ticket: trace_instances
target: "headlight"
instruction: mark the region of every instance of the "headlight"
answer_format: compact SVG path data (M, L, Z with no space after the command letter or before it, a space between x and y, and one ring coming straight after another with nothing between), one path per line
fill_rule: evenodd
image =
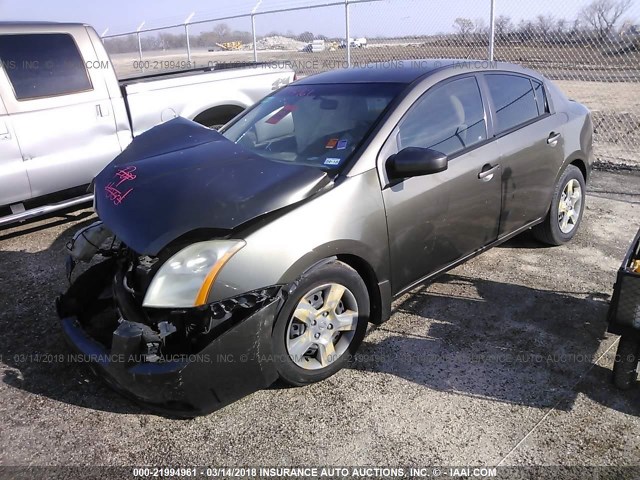
M241 240L212 240L214 241L201 242L190 245L168 259L161 267L154 277L148 289L143 302L143 306L152 307L187 308L206 304L210 290L219 272L229 259L247 243Z

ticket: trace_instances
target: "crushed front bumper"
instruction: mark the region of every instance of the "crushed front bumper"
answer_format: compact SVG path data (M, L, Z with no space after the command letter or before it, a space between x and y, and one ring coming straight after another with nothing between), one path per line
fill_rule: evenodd
M281 305L281 296L277 295L215 338L198 353L165 357L155 362L146 361L140 342L128 342L126 335L118 337L120 328L116 330L110 348L91 336L84 327L77 316L61 314L61 324L66 339L98 375L104 378L114 389L154 410L175 416L190 417L209 413L258 390L268 387L278 378L275 362L271 361L271 334L274 320Z

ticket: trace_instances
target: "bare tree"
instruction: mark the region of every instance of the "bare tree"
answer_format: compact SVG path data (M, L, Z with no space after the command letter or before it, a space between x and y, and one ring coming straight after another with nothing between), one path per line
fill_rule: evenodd
M212 30L213 33L218 42L222 42L227 41L229 36L231 32L230 27L225 23L218 23Z
M533 21L529 20L522 19L518 24L517 29L518 36L523 43L527 41L532 40L535 35L536 31Z
M500 39L504 39L505 36L512 31L514 27L512 21L510 17L505 15L499 15L495 20L495 33Z
M474 25L473 21L467 18L457 17L453 25L459 35L460 34L464 39L474 30Z
M583 24L582 20L578 17L579 18L574 19L571 29L570 33L573 35L576 35L580 33L583 29Z
M556 22L555 29L557 33L561 34L565 33L568 27L568 22L567 20L563 18L559 18Z
M313 33L308 31L305 31L296 37L297 40L300 41L308 43L313 41L315 37Z
M631 5L633 0L594 0L581 10L579 17L590 27L595 30L601 39L607 38L613 30L619 19L627 12Z
M554 17L550 14L545 15L539 14L536 19L536 25L538 30L543 36L547 36L552 30L554 26L556 21Z
M488 32L488 28L484 18L480 17L475 20L474 33L479 35L483 35L487 33Z

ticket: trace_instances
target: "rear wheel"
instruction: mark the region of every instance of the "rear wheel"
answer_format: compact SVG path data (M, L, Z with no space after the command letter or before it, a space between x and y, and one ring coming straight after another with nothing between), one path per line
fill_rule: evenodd
M272 336L273 348L277 358L280 377L286 382L293 385L304 385L322 380L332 375L349 363L364 337L370 311L369 296L364 282L355 270L342 262L336 261L322 266L304 275L289 296L276 320Z
M556 186L549 211L544 221L533 228L534 237L543 243L556 246L569 242L576 234L580 224L584 210L586 185L581 170L573 165L569 165L561 176Z
M640 344L636 339L623 335L620 339L616 355L613 372L614 383L619 388L625 390L629 389L634 386L638 376L638 366L640 350Z

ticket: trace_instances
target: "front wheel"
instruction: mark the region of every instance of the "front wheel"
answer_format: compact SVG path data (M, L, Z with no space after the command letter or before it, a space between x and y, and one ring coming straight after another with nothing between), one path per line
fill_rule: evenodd
M272 335L273 350L278 360L278 369L281 379L290 384L300 386L320 381L334 374L346 365L356 352L364 336L370 313L370 301L365 283L355 270L342 262L336 261L321 266L305 274L297 283L289 296L277 318Z
M576 234L582 218L585 202L585 180L580 169L573 165L569 165L561 176L555 188L549 212L543 222L533 228L533 236L543 243L555 246L569 242Z

